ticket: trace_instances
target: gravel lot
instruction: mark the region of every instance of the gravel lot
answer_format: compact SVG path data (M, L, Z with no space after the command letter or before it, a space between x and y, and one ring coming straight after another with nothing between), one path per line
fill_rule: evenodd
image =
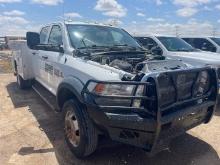
M3 165L9 164L48 165L62 164L63 165L70 164L79 165L77 164L88 165L114 165L118 164L145 165L165 164L172 165L204 165L208 164L213 165L220 165L220 111L218 110L212 121L207 125L202 125L190 131L186 134L176 139L172 142L170 150L164 151L151 158L147 157L144 151L130 146L114 144L107 141L101 142L105 145L99 148L96 153L86 160L79 160L74 157L69 150L66 144L62 133L63 129L61 126L61 116L53 111L46 105L44 103L33 90L22 91L17 88L16 79L12 74L2 74L0 76L0 156L0 164Z

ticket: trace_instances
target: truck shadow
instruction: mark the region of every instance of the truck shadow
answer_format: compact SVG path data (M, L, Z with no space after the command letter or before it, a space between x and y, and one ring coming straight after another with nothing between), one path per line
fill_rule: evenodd
M218 97L218 101L215 114L216 116L220 116L220 97Z
M220 116L220 109L217 109L215 113L216 116Z
M10 98L15 108L25 107L29 106L29 112L33 114L39 124L39 128L44 132L52 144L53 148L35 150L34 147L21 147L17 154L24 155L33 154L37 153L41 153L54 152L56 156L58 163L62 165L72 164L79 165L77 164L86 165L106 165L104 164L112 165L121 164L142 165L146 164L151 165L163 164L176 165L199 164L201 165L206 164L219 165L220 159L216 151L210 145L203 141L199 139L188 134L185 134L175 139L172 143L169 151L164 151L151 158L147 157L146 153L140 149L133 147L125 145L120 144L115 145L111 145L112 143L108 141L104 142L106 144L98 149L94 154L85 160L80 160L74 157L68 148L65 142L63 134L62 119L61 115L56 113L45 105L44 103L33 90L24 91L18 90L16 83L11 83L7 85L7 90Z

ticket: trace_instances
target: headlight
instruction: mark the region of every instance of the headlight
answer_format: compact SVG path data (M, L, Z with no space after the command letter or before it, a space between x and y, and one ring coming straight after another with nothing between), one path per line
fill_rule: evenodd
M199 97L197 96L202 96L204 94L208 92L210 85L210 79L209 75L207 71L203 71L201 72L200 72L197 79L195 83L194 91L193 95Z
M124 98L127 96L143 96L144 85L138 85L112 84L111 83L107 84L102 83L97 83L92 91L95 95L96 94L100 96L95 99L95 101L98 105L113 106L126 106L130 107L132 104L132 100L134 99L128 98ZM102 96L115 96L115 98L113 97L108 98L108 97L100 97ZM137 106L135 103L135 107Z
M94 89L93 92L100 95L107 96L105 95L112 96L116 95L125 96L131 96L135 88L135 85L128 85L112 84L103 84L99 83L101 84L97 84Z

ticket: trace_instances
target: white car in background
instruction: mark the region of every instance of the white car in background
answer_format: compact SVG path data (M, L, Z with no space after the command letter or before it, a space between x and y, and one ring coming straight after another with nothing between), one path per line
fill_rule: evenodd
M209 65L210 65L215 68L216 68L219 80L220 78L220 55L217 53L202 51L193 47L182 39L177 37L172 36L152 35L146 35L144 36L140 37L135 37L138 42L142 44L142 46L149 50L151 53L155 55L159 55L167 57L174 59L179 59L194 66ZM220 86L220 79L219 81L219 88Z
M181 38L195 48L205 51L220 53L220 37L181 37Z

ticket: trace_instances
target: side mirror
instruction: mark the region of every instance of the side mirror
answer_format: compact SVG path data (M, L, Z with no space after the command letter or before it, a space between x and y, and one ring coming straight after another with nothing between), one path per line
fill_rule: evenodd
M27 44L30 49L36 49L37 45L41 44L40 43L40 37L39 33L33 32L27 32L26 34Z
M47 51L51 51L55 52L64 53L64 50L63 45L59 45L53 44L55 45L51 44L46 44L42 46L41 47L40 49Z
M64 46L62 45L59 46L59 51L60 53L64 53Z
M147 44L147 49L150 50L155 46L152 44Z
M151 53L154 55L158 55L161 56L163 55L163 52L161 48L157 46L158 47L154 47L151 49Z
M49 50L51 51L58 52L63 54L64 52L64 50L63 45L49 45Z

